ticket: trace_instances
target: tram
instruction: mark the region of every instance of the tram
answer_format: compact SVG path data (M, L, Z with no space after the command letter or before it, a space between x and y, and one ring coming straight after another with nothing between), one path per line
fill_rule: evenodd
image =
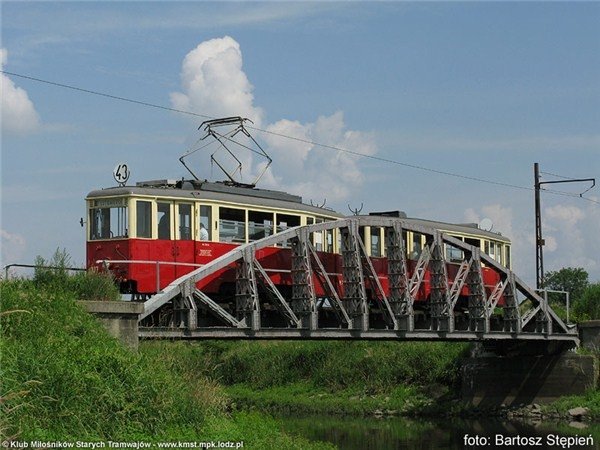
M123 294L131 294L132 299L143 300L161 290L176 279L228 252L237 246L264 238L290 228L336 220L346 216L327 208L305 203L300 196L278 191L262 189L233 181L213 182L195 178L177 180L163 179L138 182L134 185L122 185L93 191L86 196L87 214L86 260L88 268L106 268L112 272ZM479 249L504 266L511 268L511 241L500 234L482 229L475 224L454 224L407 217L401 210L370 214L400 217L408 223L437 229ZM311 233L310 239L333 285L342 286L341 237L337 229ZM258 250L257 257L279 292L291 292L291 250L284 245ZM384 290L388 292L385 231L382 227L364 226L358 231ZM203 280L197 287L217 301L226 302L235 297L235 267L228 267ZM410 276L414 270L418 259L426 244L426 236L405 230L403 238ZM463 255L461 250L447 245L445 258L450 283L456 274ZM496 272L483 268L483 282L488 293L497 285L499 278ZM429 276L426 272L414 305L425 303L430 293ZM316 296L326 296L325 292L316 291ZM469 296L465 286L464 298Z

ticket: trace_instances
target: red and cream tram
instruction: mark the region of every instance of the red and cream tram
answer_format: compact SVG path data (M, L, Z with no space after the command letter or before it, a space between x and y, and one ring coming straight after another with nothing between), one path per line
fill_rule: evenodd
M235 246L263 238L291 227L335 220L345 216L328 209L303 203L301 197L282 192L223 182L156 180L138 183L134 186L121 186L92 191L87 197L87 267L97 266L99 261L110 261L109 268L119 282L122 292L143 298L160 290L177 278L226 253ZM406 218L404 219L415 224L436 228L480 249L494 259L507 267L511 266L510 240L499 234L479 229L475 224L453 224ZM311 234L312 242L334 284L341 283L342 271L338 231L334 229ZM260 250L259 259L275 285L284 292L291 284L290 264L291 250L284 247L273 247ZM379 227L361 227L360 234L386 293L388 289L385 254L384 229ZM215 299L230 297L235 293L234 269L224 269L198 287ZM408 261L408 271L412 272L425 242L425 236L408 231L404 237ZM486 289L491 290L498 282L498 274L484 268L483 272ZM429 294L428 274L426 274L416 300L426 300ZM461 260L463 254L453 254L458 249L447 247L446 261ZM448 274L451 281L456 272L458 265L448 262Z

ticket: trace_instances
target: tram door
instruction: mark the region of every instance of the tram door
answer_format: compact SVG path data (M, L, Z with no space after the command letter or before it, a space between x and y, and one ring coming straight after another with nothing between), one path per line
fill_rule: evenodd
M176 250L174 238L175 224L175 219L174 202L162 201L158 201L157 206L156 224L158 224L157 239L152 248L153 255L150 256L151 259L165 263L160 265L159 279L160 283L160 289L164 289L168 284L176 278L175 273L175 265L170 263L176 262Z
M169 264L162 264L160 270L160 281L161 289L177 278L184 275L194 269L194 267L182 265L186 263L193 263L195 254L194 225L193 203L177 202L157 202L158 239L156 243L156 252L155 259Z
M177 214L176 223L176 229L174 247L174 260L178 263L194 263L196 251L195 229L194 212L194 205L190 203L177 202L175 205ZM175 266L175 274L176 278L180 277L194 270L194 266L188 266L179 264Z

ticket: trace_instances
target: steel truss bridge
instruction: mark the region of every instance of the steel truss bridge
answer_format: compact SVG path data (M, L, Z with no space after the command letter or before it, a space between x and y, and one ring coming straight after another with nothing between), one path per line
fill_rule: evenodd
M517 275L475 247L436 229L415 224L400 218L369 216L355 216L338 220L293 228L241 246L176 280L146 301L140 322L171 301L176 325L169 327L140 327L140 338L204 339L209 338L280 339L485 340L543 341L577 345L577 333L566 325L549 306L547 301L524 283ZM334 283L326 272L322 258L311 243L311 233L337 229L341 236L342 284ZM386 295L359 233L361 226L383 227L385 231L386 253L389 289ZM292 287L283 291L274 284L257 256L257 251L270 246L284 246L291 249L290 267L279 270L291 274ZM226 268L235 268L235 314L197 288L197 283ZM410 275L403 239L405 230L425 235L426 244ZM445 246L457 249L463 259L457 262L458 270L452 281L448 276ZM269 327L260 318L266 304L279 315L285 326ZM498 274L499 281L488 295L484 286L482 265ZM200 308L217 318L222 325L214 327L198 326L198 312ZM425 281L425 273L429 271L430 295L426 302L415 303L419 290ZM320 317L325 314L335 318L335 324L320 325ZM314 290L317 282L327 297L317 297ZM459 301L464 287L468 287L468 298Z

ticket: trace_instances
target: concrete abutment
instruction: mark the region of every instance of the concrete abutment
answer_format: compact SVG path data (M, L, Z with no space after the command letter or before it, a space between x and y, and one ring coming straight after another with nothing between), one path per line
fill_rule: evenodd
M86 311L96 316L111 335L119 339L122 344L134 350L137 350L139 341L139 328L138 324L139 316L144 310L144 304L136 302L112 301L79 301L78 304L83 307Z

